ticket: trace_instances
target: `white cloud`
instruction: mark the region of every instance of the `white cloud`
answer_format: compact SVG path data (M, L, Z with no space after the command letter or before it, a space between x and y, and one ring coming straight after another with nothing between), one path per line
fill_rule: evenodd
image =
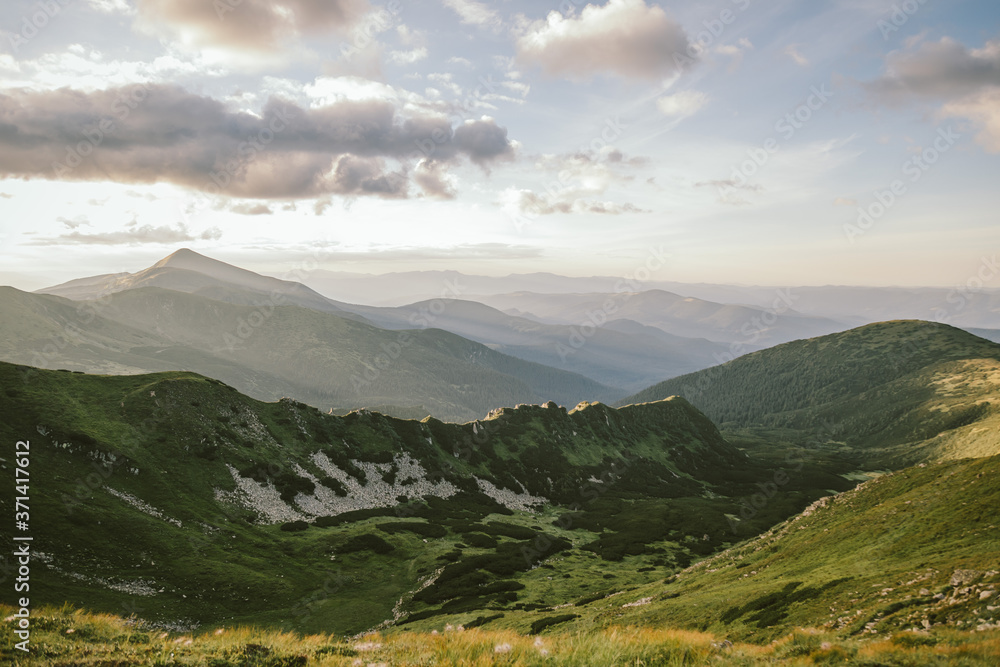
M798 50L798 45L794 44L790 44L785 48L784 53L786 55L790 58L798 65L802 67L806 67L810 64L808 59L801 54Z
M420 47L415 49L407 51L393 51L388 54L387 59L390 63L399 65L406 64L412 64L428 58L428 50L424 47Z
M463 23L487 27L491 26L495 27L500 24L500 16L486 4L482 2L478 2L474 0L443 0L445 6L451 9L457 13Z
M87 4L93 9L102 13L111 14L134 15L137 10L129 4L127 0L87 0Z
M941 116L946 117L967 118L980 128L975 140L989 152L994 153L1000 153L1000 87L992 87L980 92L944 105L940 112Z
M680 92L670 95L664 95L657 100L657 107L665 116L676 118L684 118L692 116L707 104L709 98L704 93L697 91L690 90Z

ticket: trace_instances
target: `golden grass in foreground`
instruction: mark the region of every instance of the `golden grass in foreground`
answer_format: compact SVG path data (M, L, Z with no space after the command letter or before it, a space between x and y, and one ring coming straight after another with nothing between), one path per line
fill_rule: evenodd
M729 644L719 637L692 631L643 628L614 628L587 634L554 634L535 637L504 631L447 629L443 632L374 634L351 640L324 635L303 636L248 627L222 628L179 634L139 627L125 619L66 608L40 608L33 615L30 657L14 648L13 622L5 620L0 648L0 663L20 667L113 667L138 666L259 667L409 665L663 665L799 665L832 664L864 666L1000 665L1000 631L969 633L947 631L928 633L902 632L889 637L864 640L847 639L807 629L797 631L769 645ZM4 618L14 613L12 607L0 606Z

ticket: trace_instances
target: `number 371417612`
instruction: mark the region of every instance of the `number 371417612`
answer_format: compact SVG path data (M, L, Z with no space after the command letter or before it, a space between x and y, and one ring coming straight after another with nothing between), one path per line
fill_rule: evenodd
M17 441L15 448L16 457L15 462L15 479L16 483L15 490L19 494L16 498L15 521L22 521L27 522L29 517L27 503L29 499L29 474L27 469L29 465L30 441Z

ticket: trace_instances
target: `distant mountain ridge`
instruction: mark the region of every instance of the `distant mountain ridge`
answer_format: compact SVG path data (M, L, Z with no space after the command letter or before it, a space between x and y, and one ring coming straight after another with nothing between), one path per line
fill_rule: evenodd
M0 359L39 366L104 373L131 373L183 369L195 370L227 382L260 399L274 400L287 395L326 409L374 406L401 406L411 415L415 406L444 419L464 421L481 417L498 406L555 400L572 406L583 400L611 400L621 394L581 376L510 357L445 331L432 329L397 332L382 330L355 318L293 305L257 306L223 302L192 294L150 286L113 293L96 302L74 302L55 296L23 293L11 288L0 288Z
M704 301L763 309L770 308L778 292L791 292L794 310L802 315L842 321L846 328L874 322L902 319L917 319L946 322L962 328L983 328L1000 329L1000 288L964 285L952 287L878 287L826 285L822 286L770 286L698 283L651 279L641 283L641 290L661 290ZM446 284L459 285L462 298L490 303L489 297L522 292L552 295L596 293L613 294L623 279L619 276L568 277L545 273L513 274L501 277L471 275L453 271L416 271L377 275L319 270L304 280L319 292L340 300L377 305L401 306L413 302L438 297Z
M160 288L192 294L232 304L262 306L294 305L350 318L393 330L438 328L481 343L510 356L585 376L600 385L616 389L621 395L644 387L655 381L713 365L729 351L726 345L687 336L653 335L601 326L580 329L572 324L546 324L507 314L477 302L461 300L458 286L441 298L396 308L355 305L328 299L303 284L264 276L182 249L144 270L135 273L80 279L37 292L80 300L92 300L147 287ZM612 394L605 392L584 398L610 399ZM412 405L417 397L406 397Z

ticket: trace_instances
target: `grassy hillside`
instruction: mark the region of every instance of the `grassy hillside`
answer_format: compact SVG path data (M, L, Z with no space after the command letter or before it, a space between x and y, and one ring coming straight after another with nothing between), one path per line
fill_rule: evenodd
M914 321L902 321L869 325L843 333L790 343L741 357L721 366L669 380L621 401L620 405L655 400L672 395L682 395L726 429L785 429L793 441L840 442L871 456L915 462L927 458L955 458L999 453L997 390L1000 385L1000 346L948 325Z
M680 666L713 664L722 666L842 664L851 667L910 665L931 666L947 665L994 666L1000 653L1000 632L965 633L944 631L923 634L903 633L875 641L853 640L814 631L796 631L767 646L737 643L706 633L664 629L617 627L589 634L561 633L538 637L512 632L456 627L437 633L371 634L349 640L324 633L305 636L247 627L221 626L213 630L187 633L165 632L120 617L92 614L66 608L46 608L38 615L33 657L26 659L7 642L0 644L0 655L14 667L92 666L122 664L150 667L165 665L211 665L215 667L253 667L392 665L404 667L430 665L647 665ZM0 614L14 613L14 608L0 606Z
M30 441L32 481L33 599L37 604L70 602L103 611L138 615L171 628L229 621L317 631L358 632L388 621L418 625L446 615L529 617L615 586L633 586L655 581L738 540L728 520L774 471L730 446L709 421L682 399L616 410L594 403L569 412L553 404L496 410L488 419L460 425L433 420L403 421L364 411L336 418L292 400L261 404L216 381L190 373L102 377L0 364L0 439ZM748 522L757 533L834 489L850 487L845 479L808 467L769 506ZM10 495L0 498L0 511L12 512Z
M852 636L886 636L901 630L921 631L947 626L979 631L1000 628L1000 572L995 555L1000 551L1000 525L994 511L1000 501L1000 456L922 465L878 477L851 491L818 501L801 514L758 537L701 562L658 585L646 586L614 598L588 605L585 617L575 623L585 627L614 623L695 628L759 642L778 637L792 627L805 626ZM641 605L623 606L636 600L645 600Z
M422 406L423 413L454 420L475 419L497 406L552 400L571 406L582 400L606 400L617 395L612 390L581 376L510 357L473 342L436 329L394 333L334 314L288 305L240 305L169 290L148 287L112 294L97 302L73 302L54 296L28 294L11 288L0 288L0 310L9 315L0 322L0 354L4 360L47 367L105 373L129 373L180 369L194 370L224 381L257 398L273 401L287 395L325 409L373 406Z

